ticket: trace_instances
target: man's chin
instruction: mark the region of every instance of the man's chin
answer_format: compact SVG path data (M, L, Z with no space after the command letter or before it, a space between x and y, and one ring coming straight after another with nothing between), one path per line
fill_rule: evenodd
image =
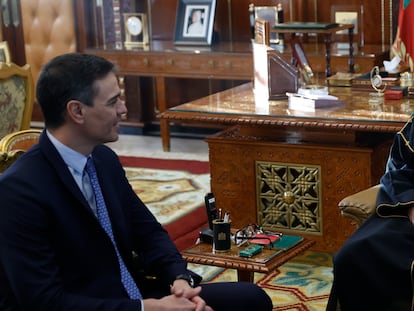
M119 139L119 135L118 131L114 131L113 134L112 132L110 136L109 134L105 142L106 143L114 142L118 140Z

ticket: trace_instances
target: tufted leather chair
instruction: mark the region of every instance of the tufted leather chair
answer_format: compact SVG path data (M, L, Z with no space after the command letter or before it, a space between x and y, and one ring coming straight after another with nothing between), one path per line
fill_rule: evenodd
M34 80L36 82L41 68L44 64L54 57L61 54L76 51L76 39L74 21L73 0L20 0L25 46L26 61L32 68L32 72Z

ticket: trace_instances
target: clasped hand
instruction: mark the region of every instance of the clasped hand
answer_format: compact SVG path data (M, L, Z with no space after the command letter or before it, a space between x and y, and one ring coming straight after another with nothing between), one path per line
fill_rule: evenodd
M144 307L146 311L155 310L164 310L197 311L213 311L199 295L202 288L199 286L195 288L191 288L188 283L184 280L175 280L171 289L171 295L162 298L158 300L154 299L144 299Z

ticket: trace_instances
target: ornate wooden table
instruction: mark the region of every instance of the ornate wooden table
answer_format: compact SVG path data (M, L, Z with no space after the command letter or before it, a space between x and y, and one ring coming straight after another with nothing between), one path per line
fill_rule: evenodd
M382 103L369 103L369 92L352 92L349 87L332 88L331 92L345 101L346 105L330 109L319 109L308 112L289 109L287 100L269 101L255 96L250 83L172 108L158 116L165 120L174 121L211 123L229 125L226 129L208 138L211 181L211 190L215 194L217 207L231 212L233 226L240 227L247 223L259 223L269 230L304 236L317 242L314 249L335 253L355 229L349 220L341 216L337 204L344 197L378 183L383 173L390 146L395 133L402 127L414 110L414 100L404 98L400 100L386 100Z
M337 32L343 30L348 30L349 36L349 72L354 73L354 57L353 38L353 34L354 24L337 24L309 23L293 22L291 23L286 23L276 24L273 31L280 33L291 33L291 40L295 40L297 33L306 34L312 33L324 35L325 49L325 54L326 66L325 73L327 77L332 76L331 65L331 49L332 35Z
M201 243L183 251L182 256L187 262L199 264L216 266L225 268L236 269L237 271L238 281L254 282L254 272L265 273L269 273L286 262L302 253L316 243L308 239L304 239L294 246L282 252L278 253L278 249L263 249L261 253L250 258L245 258L238 256L238 251L243 248L239 248L233 244L229 252L215 253L212 250L212 244Z

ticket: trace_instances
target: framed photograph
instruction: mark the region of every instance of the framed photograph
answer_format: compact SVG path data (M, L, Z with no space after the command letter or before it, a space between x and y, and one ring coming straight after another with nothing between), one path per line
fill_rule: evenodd
M3 41L1 42L0 43L0 62L11 62L11 59L9 47L7 41Z
M175 44L180 45L211 45L212 41L214 23L214 19L216 4L216 0L179 0L178 5L175 29Z
M354 42L360 46L364 46L364 40L363 17L363 5L333 5L331 8L331 20L336 23L341 24L354 24ZM337 32L334 37L335 41L342 42L349 42L348 30L343 30Z
M124 22L125 38L124 44L126 48L143 47L149 44L148 26L147 19L147 15L143 13L123 13Z

